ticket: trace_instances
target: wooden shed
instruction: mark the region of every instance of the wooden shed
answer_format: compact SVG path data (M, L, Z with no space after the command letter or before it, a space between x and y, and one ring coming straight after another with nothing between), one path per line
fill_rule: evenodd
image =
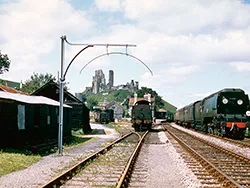
M53 100L45 97L39 96L30 96L0 91L0 146L7 147L21 147L27 144L36 144L43 143L49 140L56 139L58 138L58 118L59 102ZM64 105L64 130L63 134L64 138L71 136L71 107L67 105Z
M67 91L65 89L64 94L64 104L66 104L72 107L72 113L71 128L74 129L78 129L82 128L84 132L90 132L91 130L90 124L89 122L90 118L89 111L85 104L76 97ZM50 98L54 100L59 101L59 94L60 88L58 84L51 80L34 92L33 91L32 95L40 96L44 96Z

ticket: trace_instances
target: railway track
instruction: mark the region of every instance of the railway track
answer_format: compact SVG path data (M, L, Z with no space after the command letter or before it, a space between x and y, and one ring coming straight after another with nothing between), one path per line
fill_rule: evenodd
M146 187L148 182L149 176L149 158L149 146L155 146L163 144L166 144L161 141L160 140L158 135L161 130L153 129L147 136L144 140L144 143L141 148L141 152L139 154L133 169L133 174L132 172L131 178L129 182L128 187Z
M216 138L226 142L232 144L236 145L242 148L250 149L250 138L246 138L243 140L236 140L231 138L223 137L213 134L207 134L201 131L195 131L196 132L197 132L203 135L210 136L214 138ZM184 127L180 127L187 130L189 130L194 131L193 129L189 129ZM164 124L167 125L167 123Z
M106 147L87 158L77 164L64 172L57 177L53 179L49 182L42 186L42 188L53 187L104 187L123 187L127 185L131 176L132 170L137 156L140 150L143 140L148 133L149 132L143 132L139 133L131 132L118 139L113 142Z
M168 133L175 139L188 151L189 151L190 155L185 154L184 158L185 158L187 163L195 174L196 174L197 178L201 180L204 187L250 187L250 159L238 154L220 147L214 144L208 143L206 141L189 134L180 130L174 128L170 126L164 126Z
M222 137L215 135L210 135L216 138L218 138L222 140L226 141L230 143L232 143L241 147L244 147L250 149L250 140L246 138L243 140L235 140L230 138Z

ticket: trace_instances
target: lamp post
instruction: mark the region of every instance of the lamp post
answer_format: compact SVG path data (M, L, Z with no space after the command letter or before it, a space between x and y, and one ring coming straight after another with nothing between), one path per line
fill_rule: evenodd
M60 85L60 89L59 98L60 102L59 115L59 121L58 140L58 144L59 154L62 154L63 150L62 148L63 138L63 110L64 92L64 88L65 78L68 70L70 66L78 55L86 49L90 47L99 46L103 46L107 47L110 46L128 47L136 47L136 45L130 44L83 44L71 43L67 41L66 36L62 36L61 39L61 64ZM86 46L76 54L70 62L66 69L65 74L64 71L64 62L65 46L65 42L66 42L70 45L79 45Z

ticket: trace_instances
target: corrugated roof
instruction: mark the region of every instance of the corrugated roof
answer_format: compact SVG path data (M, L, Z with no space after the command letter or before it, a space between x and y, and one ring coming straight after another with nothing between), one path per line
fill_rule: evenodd
M25 103L32 104L44 104L56 106L60 106L60 103L57 101L50 99L46 97L40 96L30 96L16 93L12 93L0 91L0 99L12 100ZM64 103L64 107L71 108L73 108L72 107L65 104Z
M28 95L28 94L21 91L16 90L12 88L2 85L0 85L0 92L2 90L3 91L11 93L18 93L26 95Z

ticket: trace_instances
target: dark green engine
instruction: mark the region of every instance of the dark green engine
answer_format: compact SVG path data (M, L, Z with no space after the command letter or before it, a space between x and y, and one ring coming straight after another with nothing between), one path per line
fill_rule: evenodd
M250 111L248 111L249 107L249 101L248 96L242 89L228 88L214 93L207 97L199 101L197 101L178 110L175 114L175 121L184 126L189 127L209 133L214 134L230 137L236 139L244 139L244 137L249 135L249 121Z
M111 109L104 109L106 110L99 109L95 109L94 114L94 118L96 122L102 123L106 123L113 122L114 120L114 111Z
M132 109L131 119L132 125L136 131L150 130L152 127L152 112L150 102L149 102L145 100L141 100L136 102Z

